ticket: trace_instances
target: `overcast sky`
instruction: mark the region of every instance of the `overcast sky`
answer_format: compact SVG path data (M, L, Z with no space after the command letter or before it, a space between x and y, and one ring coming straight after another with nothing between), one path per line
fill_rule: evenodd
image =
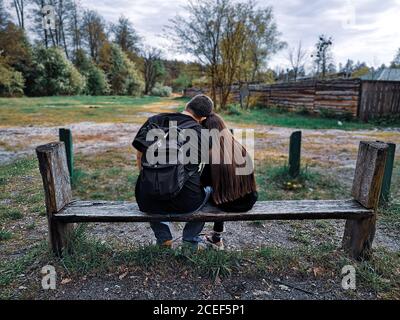
M390 63L400 45L400 0L281 0L277 1L269 0L258 0L259 6L273 6L279 29L282 33L282 40L293 46L302 41L304 47L308 48L311 52L319 34L323 33L333 37L335 45L333 50L336 63L344 62L349 58L355 60L362 60L373 66ZM163 25L168 24L168 20L178 14L183 12L182 7L186 1L182 0L82 0L82 4L89 8L95 8L110 21L115 21L122 14L131 19L136 28L148 44L155 45L166 48L166 40L161 37ZM275 56L270 63L271 68L279 65L283 67L287 62L287 50ZM167 49L168 58L176 55Z
M274 0L258 0L259 6L273 6L277 23L282 35L282 39L293 46L302 41L304 47L308 48L311 52L319 34L323 33L333 37L335 45L333 50L336 63L344 62L349 58L355 60L362 60L373 66L390 63L400 45L400 0ZM131 19L139 33L144 37L146 43L166 48L165 40L160 36L163 26L167 24L169 19L182 12L182 6L187 1L183 0L82 0L82 4L86 7L98 10L108 21L116 21L121 14ZM279 65L283 67L287 62L287 50L275 56L270 63L271 68ZM166 53L169 58L175 55L168 49Z

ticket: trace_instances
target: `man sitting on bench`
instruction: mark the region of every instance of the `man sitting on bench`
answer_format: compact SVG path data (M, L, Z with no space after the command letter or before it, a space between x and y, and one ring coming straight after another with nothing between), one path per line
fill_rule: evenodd
M140 174L137 181L135 192L136 200L141 211L150 214L184 214L199 211L207 202L211 193L211 188L202 188L200 178L202 170L201 159L201 133L202 127L200 123L206 119L213 111L213 101L205 95L198 95L189 102L182 113L167 113L151 116L139 130L132 144L137 151L137 164L140 170ZM198 149L196 163L182 164L178 161L168 161L173 158L170 154L174 148L169 138L179 133L188 128L197 135L198 143L193 147ZM188 222L183 231L183 241L197 248L202 248L206 246L203 239L199 236L204 227L205 222ZM151 222L151 226L157 240L157 244L168 247L172 246L172 235L168 223L160 222ZM155 154L159 155L165 152L167 163L159 163L148 159L148 150L157 144L157 150ZM148 135L149 131L156 132L162 132L162 137L148 142ZM176 138L175 149L179 149L179 142ZM190 138L184 141L190 143Z

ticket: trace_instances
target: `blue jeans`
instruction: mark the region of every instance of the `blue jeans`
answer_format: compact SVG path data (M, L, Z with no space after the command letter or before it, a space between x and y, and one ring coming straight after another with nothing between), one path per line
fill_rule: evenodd
M183 241L188 242L195 244L201 241L200 234L204 228L205 222L188 222L185 226L183 232ZM173 238L169 226L169 222L151 222L150 225L154 233L157 240L157 244L162 244L166 241L172 240ZM205 193L205 198L201 206L191 213L194 213L202 209L207 203L211 195L212 191L212 187L207 187L204 189Z

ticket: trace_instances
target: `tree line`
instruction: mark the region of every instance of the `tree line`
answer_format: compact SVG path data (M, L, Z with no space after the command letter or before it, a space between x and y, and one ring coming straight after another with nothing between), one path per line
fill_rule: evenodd
M78 0L12 0L5 6L4 0L0 0L0 95L7 96L26 95L30 96L87 94L92 95L150 95L169 96L172 90L179 91L191 86L209 87L213 100L218 102L218 108L226 109L233 84L239 85L241 91L245 92L249 84L257 82L270 83L277 81L296 81L308 76L323 78L340 73L344 77L359 77L373 70L366 63L349 60L337 68L333 59L332 48L335 39L326 35L320 35L312 53L308 52L300 42L293 47L282 41L272 7L259 5L254 0L188 0L183 12L174 17L164 29L164 36L173 42L176 51L194 56L196 63L164 59L162 50L146 45L130 20L122 15L116 23L109 23L96 11L83 7ZM267 63L273 55L286 48L289 68L270 70ZM46 20L48 7L54 8L54 24ZM400 49L391 66L400 68ZM251 101L247 95L241 106L247 108ZM312 73L307 75L306 66L310 61L313 67Z
M135 96L146 94L165 96L170 95L172 90L181 90L190 85L195 78L202 78L205 69L198 63L163 59L162 51L145 44L130 20L122 15L116 23L109 23L96 11L82 7L79 1L71 0L15 0L7 2L0 0L0 96L13 96L74 95L78 94L99 95L130 95ZM43 18L47 16L46 8L50 5L54 10L54 25L47 27Z

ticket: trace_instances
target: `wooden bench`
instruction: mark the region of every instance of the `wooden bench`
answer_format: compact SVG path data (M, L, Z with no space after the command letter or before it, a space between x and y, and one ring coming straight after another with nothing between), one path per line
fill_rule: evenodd
M369 258L375 233L376 219L376 211L382 184L388 147L385 143L371 142L361 142L358 157L352 191L353 200L322 200L314 201L310 200L294 201L259 201L249 213L225 213L209 205L200 212L194 214L178 215L150 215L140 212L136 203L130 202L96 201L73 201L69 174L67 164L65 147L63 141L40 146L36 150L44 186L49 230L49 240L51 248L56 255L61 256L63 251L68 245L69 236L76 223L99 222L142 222L163 221L176 222L199 221L207 222L224 221L301 220L334 219L347 220L343 238L343 247L350 256L357 259Z

